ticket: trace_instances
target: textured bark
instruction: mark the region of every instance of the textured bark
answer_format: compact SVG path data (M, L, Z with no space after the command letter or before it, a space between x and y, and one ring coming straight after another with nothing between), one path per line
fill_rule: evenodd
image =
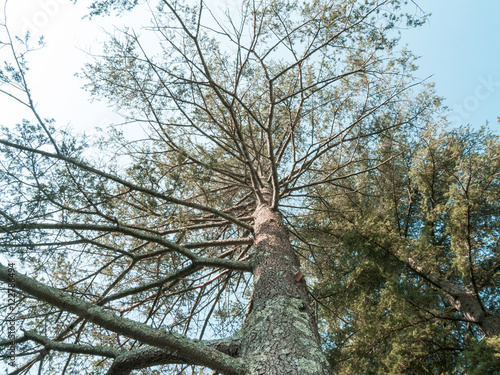
M247 368L246 375L302 374L329 375L329 366L322 352L316 323L309 302L305 281L301 277L299 261L290 243L288 232L281 221L280 214L265 204L259 206L255 213L255 242L253 307L242 328L241 337L242 358Z
M168 350L151 347L147 347L141 349L125 352L115 356L116 358L106 374L107 375L127 375L131 374L133 370L149 368L156 365L171 364L196 364L195 358L186 358L178 354L176 350ZM206 345L232 357L236 357L239 352L239 342L230 338L222 340L215 340L210 342L206 342ZM117 349L112 349L119 353ZM243 368L240 373L244 372Z
M485 335L490 337L500 335L500 316L486 309L475 294L466 290L450 281L442 278L435 274L427 273L419 266L415 260L409 258L407 263L412 269L420 274L443 292L453 307L463 315L468 320L478 325Z
M175 364L185 364L190 362L177 355L175 351L158 349L159 348L149 348L137 350L125 354L116 358L106 375L127 375L131 374L133 370L147 368L157 365L166 363Z
M463 315L467 319L477 324L486 336L496 336L500 335L500 316L491 312L483 307L476 296L471 292L461 290L458 286L454 285L454 293L447 293L447 297L453 307ZM445 280L444 282L450 283L449 281Z

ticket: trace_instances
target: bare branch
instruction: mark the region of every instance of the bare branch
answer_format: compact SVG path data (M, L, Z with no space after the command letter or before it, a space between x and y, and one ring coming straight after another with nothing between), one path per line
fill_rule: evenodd
M71 158L58 154L54 154L37 149L35 149L10 142L4 140L0 140L0 144L17 149L41 155L46 157L64 161L73 165L81 169L106 178L127 187L132 190L142 192L171 203L200 210L211 213L226 219L235 224L253 232L253 227L231 216L215 209L192 202L189 202L164 195L156 191L139 186L122 179L114 175L104 172Z
M189 358L192 364L204 365L230 375L240 375L244 369L241 361L226 355L197 340L192 340L174 333L162 332L147 325L124 318L121 318L102 308L72 296L57 289L43 284L33 279L14 271L17 288L35 297L61 309L75 314L121 335L127 336L154 347L175 351L184 357ZM0 279L8 283L11 276L8 268L0 264Z

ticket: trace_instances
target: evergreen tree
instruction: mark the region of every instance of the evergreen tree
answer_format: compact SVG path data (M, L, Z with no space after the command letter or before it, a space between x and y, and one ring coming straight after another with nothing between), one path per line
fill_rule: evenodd
M326 283L338 302L350 286L330 280L331 268L313 268L314 260L329 259L323 244L312 240L302 246L303 231L326 221L325 235L330 236L336 225L326 217L314 219L316 199L326 203L338 184L370 178L391 165L403 151L389 145L426 127L438 103L429 91L414 96L413 55L397 48L398 28L419 25L422 21L406 14L404 1L330 1L316 0L303 3L283 1L243 2L223 14L199 4L161 1L153 13L151 31L157 39L145 41L129 29L109 41L102 56L85 68L89 91L108 99L129 119L129 125L144 129L143 139L130 141L118 131L96 144L62 131L38 113L28 87L26 54L30 49L29 40L11 37L6 26L2 46L13 54L0 73L2 92L31 109L34 119L3 131L0 181L4 192L0 205L0 245L3 253L22 262L26 275L0 264L0 280L16 282L17 300L2 307L6 315L13 308L19 329L16 345L20 374L38 366L40 373L71 374L87 369L94 374L162 373L281 374L330 374L325 347L335 347L336 323L330 316L317 314L313 297L324 304ZM358 272L353 293L361 297L377 276L378 290L405 294L405 282L394 282L393 290L385 288L385 279L373 265L358 271L357 263L368 259L359 238L373 239L368 225L360 230L345 226L344 251L331 252L345 272ZM390 248L396 265L413 270L407 284L443 279L442 270L426 266L424 252L400 256L405 247ZM417 242L423 232L440 242L441 226L437 218L420 231L413 222L408 224L408 237ZM97 15L117 9L131 10L137 2L96 1L91 11ZM388 229L376 233L383 243L402 244L405 237ZM458 279L471 266L450 261L449 269ZM376 363L359 352L359 371L369 371ZM491 284L495 278L475 271L469 282ZM468 231L457 225L449 246L466 239ZM5 325L1 343L7 356L12 342ZM386 249L372 243L370 255L384 257ZM377 313L375 304L371 316L358 315L368 323ZM344 201L358 196L342 193ZM463 300L454 295L453 307ZM430 216L435 208L426 202ZM333 206L342 212L350 206ZM324 327L326 341L319 340Z
M500 319L496 286L498 263L499 200L500 172L498 161L500 154L500 139L485 128L475 131L465 128L451 131L432 131L417 143L409 142L410 137L394 138L380 144L377 152L387 155L397 148L402 154L367 174L350 178L340 186L322 186L320 191L310 192L317 214L307 220L303 237L309 244L314 243L315 260L310 266L321 275L315 287L327 326L324 333L329 337L330 355L335 371L344 374L373 373L395 374L450 373L485 374L500 370L498 332Z

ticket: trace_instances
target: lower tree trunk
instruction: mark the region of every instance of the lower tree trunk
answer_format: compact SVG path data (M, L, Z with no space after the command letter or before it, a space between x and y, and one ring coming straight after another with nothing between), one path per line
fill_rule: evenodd
M241 340L242 357L248 370L247 375L285 375L303 374L318 375L326 375L330 373L328 363L322 351L315 317L310 305L305 282L302 277L299 261L290 243L288 232L281 220L280 214L266 205L260 205L255 212L255 242L253 306L243 326Z

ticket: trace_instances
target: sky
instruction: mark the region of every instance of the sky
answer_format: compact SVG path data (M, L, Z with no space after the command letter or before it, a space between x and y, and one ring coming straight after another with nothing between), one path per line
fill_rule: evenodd
M417 63L420 67L419 77L424 78L431 76L430 80L435 82L437 94L445 98L444 102L450 109L449 119L453 127L469 124L475 127L483 126L487 120L491 128L500 134L497 118L500 114L500 0L479 0L475 1L465 0L414 0L424 11L432 14L427 23L420 28L404 34L404 40L415 54L422 57Z
M471 124L477 127L489 122L492 129L499 130L497 118L500 114L500 21L500 0L467 1L463 0L414 0L422 10L432 14L428 22L420 28L404 31L403 40L415 54L422 57L417 61L420 69L417 75L435 82L437 94L445 98L444 104L450 108L449 118L452 126ZM89 131L97 126L102 127L121 120L104 102L91 101L90 95L82 90L84 81L74 76L89 59L86 53L99 50L99 45L106 38L103 29L111 30L115 27L130 26L139 29L142 23L150 18L144 13L141 17L128 15L112 19L107 18L81 19L86 13L85 5L89 1L81 1L75 6L68 0L9 0L7 21L13 32L22 33L28 30L36 37L44 35L47 46L31 55L29 59L31 68L29 76L32 92L42 117L54 117L60 127L70 126L75 129ZM0 124L9 125L21 119L22 108L0 98ZM411 8L418 14L421 10L412 4Z

